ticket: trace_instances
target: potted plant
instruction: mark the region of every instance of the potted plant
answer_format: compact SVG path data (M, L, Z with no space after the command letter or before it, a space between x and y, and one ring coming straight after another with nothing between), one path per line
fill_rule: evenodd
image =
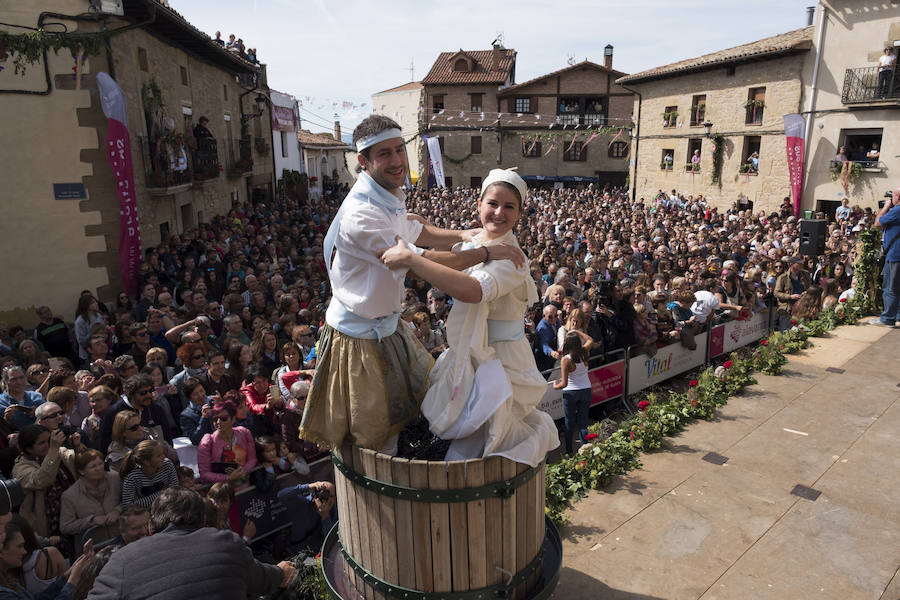
M754 123L758 122L757 116L761 122L762 110L765 106L764 100L749 99L744 105L747 112L748 119L747 120L748 123Z

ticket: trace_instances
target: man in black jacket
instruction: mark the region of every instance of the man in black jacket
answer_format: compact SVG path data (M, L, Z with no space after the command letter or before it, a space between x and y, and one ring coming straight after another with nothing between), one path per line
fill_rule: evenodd
M169 420L163 409L152 403L154 391L153 380L147 375L137 373L124 382L124 391L127 398L120 400L108 408L103 415L100 425L100 450L105 454L111 441L113 423L117 414L125 410L133 410L141 416L141 424L155 439L161 436L167 443L172 444L173 433L169 425Z
M94 600L191 600L199 598L214 598L218 600L239 600L271 594L288 585L296 572L289 560L275 565L261 563L255 559L246 544L232 531L205 527L205 512L203 499L197 492L183 488L165 488L152 505L150 527L152 535L128 544L114 553L99 574L88 598Z

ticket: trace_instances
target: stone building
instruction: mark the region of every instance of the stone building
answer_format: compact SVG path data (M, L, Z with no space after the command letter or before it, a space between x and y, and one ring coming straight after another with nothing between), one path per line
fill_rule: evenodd
M0 73L0 111L9 118L0 119L0 137L3 141L5 184L0 192L0 203L8 208L2 227L5 283L0 290L0 317L27 325L34 322L32 307L47 303L54 312L71 319L80 290L88 289L104 301L111 302L122 286L119 264L120 204L106 148L108 122L101 109L95 76L102 70L112 76L125 92L137 207L142 246L148 247L230 209L233 203L270 195L272 186L271 127L264 68L226 50L165 5L152 0L121 0L122 15L97 13L90 0L49 0L39 3L20 3L4 8L4 22L39 28L49 13L70 32L109 32L109 41L104 51L84 58L78 79L73 74L75 59L69 51L51 52L21 75L15 74L8 55ZM207 116L212 137L195 141L191 133L200 116Z
M355 179L348 169L348 163L345 156L350 147L341 140L340 124L336 122L334 135L324 133L316 134L302 129L298 131L297 135L307 173L309 177L309 187L310 197L314 199L321 198L326 191L340 185L353 183Z
M412 183L416 183L422 170L419 153L419 142L417 135L419 128L419 122L423 109L423 87L421 82L415 81L375 93L371 95L373 114L379 114L389 117L394 120L400 125L404 138L408 140L407 145L407 152L411 173Z
M616 83L637 92L633 110L638 119L632 146L630 177L633 193L638 198L651 199L661 190L703 196L714 205L727 208L742 197L756 209L775 211L790 191L783 120L785 114L800 112L803 93L802 78L812 46L813 27L810 26L695 58L657 67L618 79ZM717 182L713 183L715 139L721 139L721 171ZM699 163L691 160L699 152Z
M803 111L808 111L806 168L802 207L832 214L845 196L854 205L876 209L885 192L898 185L897 178L890 176L894 169L900 169L900 77L896 68L881 75L882 86L880 90L878 60L887 48L896 59L900 45L900 3L872 0L821 0L817 6L814 42L820 49L817 78L815 71L815 56L811 56L803 77L804 91ZM847 159L858 165L841 178L842 164L834 159L842 146L846 147ZM868 155L877 143L879 156Z

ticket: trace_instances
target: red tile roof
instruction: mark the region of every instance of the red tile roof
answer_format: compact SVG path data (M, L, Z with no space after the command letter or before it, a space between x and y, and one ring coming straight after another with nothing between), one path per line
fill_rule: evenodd
M500 59L496 69L492 65L493 50L442 52L435 61L430 71L422 81L423 85L446 85L495 83L499 85L505 83L514 69L515 63L516 51L511 49L499 48ZM472 71L461 72L453 70L454 59L463 54L474 61Z
M760 59L772 58L807 51L811 48L814 25L716 52L654 68L620 78L615 83L622 84L637 83L681 75L688 73L711 69L728 63L745 62Z
M415 81L377 92L374 95L404 91L409 90L420 89L423 87L421 82Z
M559 75L567 71L585 67L592 68L609 73L614 76L626 75L624 73L613 69L609 69L599 64L586 60L569 66L558 70L506 88L497 94L501 97L516 93L525 87L545 79Z
M342 142L336 141L332 135L327 133L315 134L307 130L298 130L298 140L301 145L307 147L330 148L340 148L344 149L350 147Z

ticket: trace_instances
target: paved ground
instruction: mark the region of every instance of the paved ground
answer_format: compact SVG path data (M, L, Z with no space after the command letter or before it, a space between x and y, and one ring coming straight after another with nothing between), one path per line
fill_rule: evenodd
M839 328L827 338L813 340L817 346L791 357L781 377L758 375L759 384L730 400L713 422L698 422L669 441L668 448L643 456L643 466L576 503L564 528L564 565L554 599L851 599L900 600L900 454L900 330L859 326ZM799 483L821 493L814 501L790 494ZM709 451L729 458L721 467L701 459Z

